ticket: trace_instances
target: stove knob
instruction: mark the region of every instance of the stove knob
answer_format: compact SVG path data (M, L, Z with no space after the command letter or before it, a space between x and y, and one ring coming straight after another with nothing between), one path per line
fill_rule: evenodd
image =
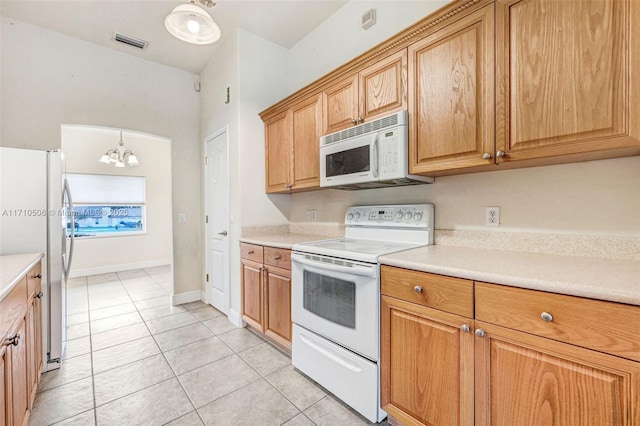
M357 220L359 219L360 215L361 214L357 212L354 214L354 218Z
M412 217L413 216L411 212L406 212L404 216L404 217L406 220L410 220Z
M421 221L423 216L422 213L416 213L414 216L415 221Z
M353 219L353 215L352 213L348 213L347 216L347 220L351 220Z
M395 216L397 220L398 219L401 219L403 217L403 213L400 211L398 211Z

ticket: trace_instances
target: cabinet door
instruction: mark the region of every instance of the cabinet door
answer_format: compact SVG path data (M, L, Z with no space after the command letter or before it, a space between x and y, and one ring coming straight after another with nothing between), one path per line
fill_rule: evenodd
M495 147L494 142L495 121L494 114L494 6L491 4L453 23L409 46L409 165L411 173L424 173L491 165L493 161ZM490 155L490 159L482 158L485 153Z
M10 424L9 418L10 396L9 392L10 390L8 381L9 377L7 370L9 363L7 359L9 353L4 341L0 339L0 424L4 425L6 424Z
M359 102L358 97L358 76L357 74L334 84L323 92L324 101L323 103L325 123L325 132L328 134L350 127L357 123Z
M243 320L258 330L263 331L263 266L264 265L242 259L242 289L243 311Z
M427 173L489 165L493 163L494 147L494 5L488 5L409 46L409 112L410 120L409 165L411 173ZM482 158L485 153L491 156L489 160Z
M291 136L287 113L284 112L265 123L265 141L266 173L266 193L287 192L290 188L290 169L292 160L291 155Z
M291 271L270 266L267 270L267 277L265 283L265 322L264 326L266 335L282 345L290 349L291 343Z
M359 74L359 115L365 122L380 116L387 115L407 108L407 49L402 50L388 57L363 70Z
M476 321L476 327L485 331L484 337L476 337L476 422L477 426L550 425L610 426L628 426L640 424L640 363L531 335Z
M26 323L26 318L23 318L16 329L16 333L20 336L17 340L17 345L10 348L11 382L10 380L12 408L11 410L14 425L23 425L29 409L29 385L27 354Z
M507 155L501 161L523 160L569 154L579 154L639 144L637 139L626 137L628 120L637 124L637 120L625 111L631 75L627 55L628 42L632 47L638 41L629 38L629 6L629 1L613 1L499 0L497 4L496 22L497 34L497 149L505 151Z
M381 407L403 424L424 424L438 426L461 425L474 425L474 408L473 335L470 331L473 320L388 297L383 295L381 310ZM461 329L466 324L469 328Z
M292 168L292 189L309 188L319 187L320 183L319 162L319 139L323 133L322 102L322 94L318 94L310 98L297 104L290 109L292 130L293 167Z

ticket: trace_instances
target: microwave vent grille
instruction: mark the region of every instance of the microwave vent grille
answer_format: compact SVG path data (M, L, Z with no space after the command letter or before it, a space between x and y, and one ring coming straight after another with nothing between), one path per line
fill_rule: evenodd
M322 144L325 145L339 141L368 133L389 127L394 126L398 124L398 114L394 114L389 116L360 125L322 137Z

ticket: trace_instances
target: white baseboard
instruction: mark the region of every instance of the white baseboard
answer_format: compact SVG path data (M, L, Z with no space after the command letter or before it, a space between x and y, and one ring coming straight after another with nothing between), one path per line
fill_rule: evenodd
M76 269L72 269L69 276L70 278L109 273L118 272L135 269L150 268L160 266L169 265L173 263L171 258L166 259L159 259L147 261L123 264L111 265L92 268Z
M242 320L242 317L240 313L230 308L229 311L228 320L237 327L245 327L246 323Z
M197 290L198 291L193 291L176 294L171 294L171 302L173 306L192 302L202 300L201 291Z

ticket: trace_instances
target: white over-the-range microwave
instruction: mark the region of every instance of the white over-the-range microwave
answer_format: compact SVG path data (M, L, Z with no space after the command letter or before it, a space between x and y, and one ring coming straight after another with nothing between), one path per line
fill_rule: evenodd
M320 186L352 190L432 183L434 178L408 174L408 120L407 111L401 111L394 114L341 131L320 137Z

